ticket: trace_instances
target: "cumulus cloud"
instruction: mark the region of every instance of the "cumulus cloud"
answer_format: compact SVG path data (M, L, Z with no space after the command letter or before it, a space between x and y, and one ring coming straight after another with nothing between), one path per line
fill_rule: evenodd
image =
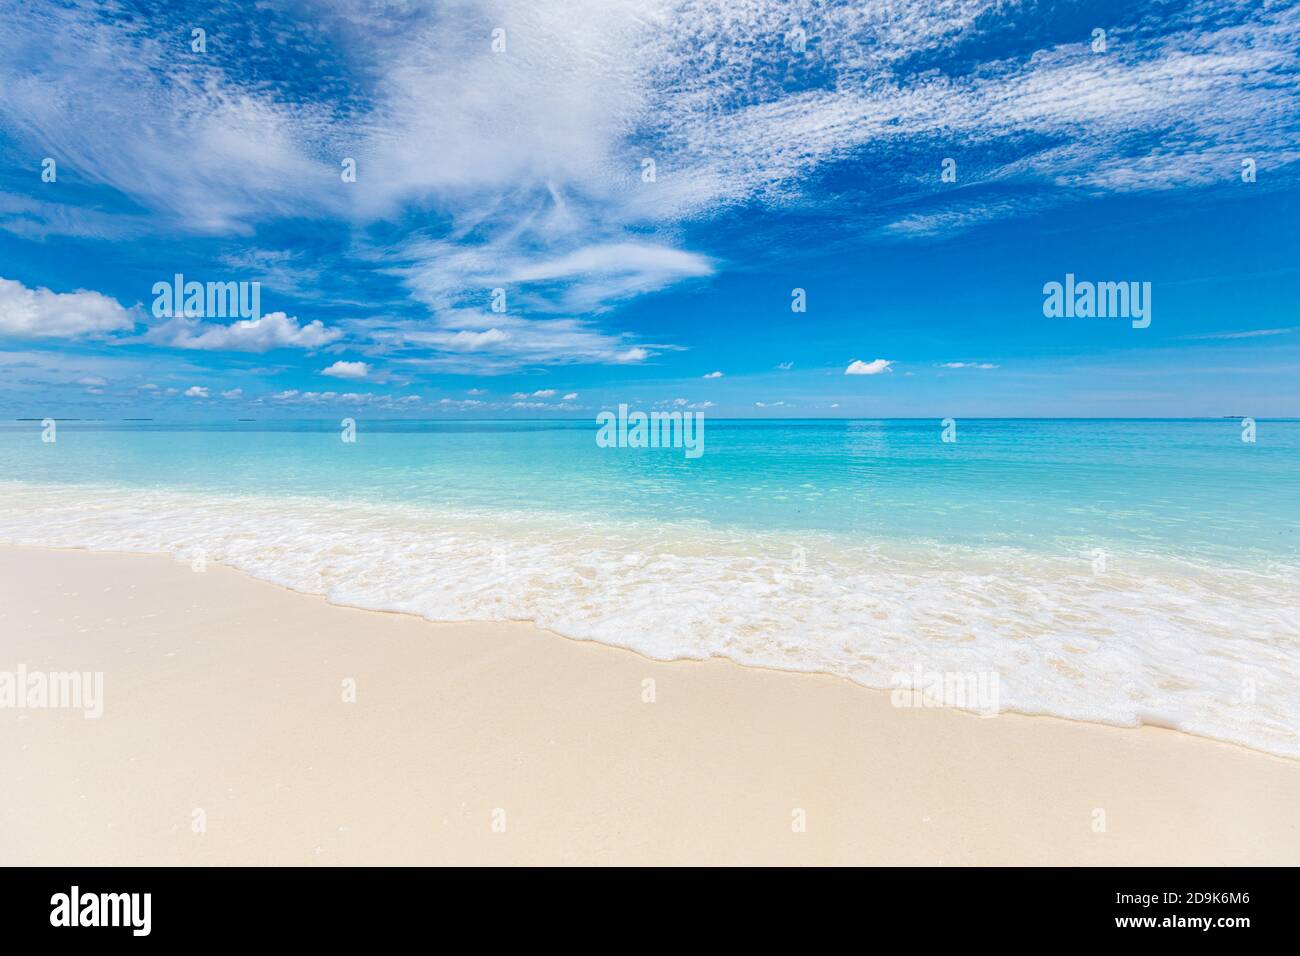
M723 373L720 371L714 371L701 376L705 379L717 379L723 377Z
M229 400L236 400L242 398L243 394L243 390L240 388L233 388L235 389L226 390L221 393L223 398Z
M135 324L132 311L122 307L117 301L98 292L82 290L66 293L56 293L47 288L29 288L15 280L0 278L0 335L22 338L50 338L99 337L109 333L130 330Z
M320 371L323 375L347 379L364 379L369 375L370 367L366 362L358 361L344 361L340 360Z
M851 362L844 372L845 375L875 375L892 371L893 361L878 358L870 362L864 362L860 360L855 360Z
M195 385L186 389L184 393L185 397L197 398L201 398L205 399L209 397L209 388Z
M281 348L315 349L338 340L344 334L340 330L325 327L319 319L300 326L298 319L281 311L267 314L257 319L240 320L228 325L211 324L187 317L177 317L151 329L147 337L152 341L183 349L261 352Z
M302 391L295 389L288 389L266 396L265 400L280 404L303 405L326 405L355 406L359 405L392 408L414 405L423 401L422 396L418 395L399 396L388 394L324 391ZM258 399L255 403L260 403L264 399Z
M948 362L940 364L940 368L955 369L969 368L976 369L995 369L1000 366L990 363L956 362Z
M438 401L438 406L444 409L467 410L472 410L482 407L485 403L480 400L474 399L459 399L443 398Z

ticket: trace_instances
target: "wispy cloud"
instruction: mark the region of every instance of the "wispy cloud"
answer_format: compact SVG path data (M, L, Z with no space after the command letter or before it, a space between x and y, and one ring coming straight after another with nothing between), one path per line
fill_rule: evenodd
M339 72L365 62L351 84L356 96L310 99L284 81L266 83L221 55L193 53L182 29L149 34L134 20L108 21L88 6L12 11L0 50L3 124L25 141L51 144L69 166L191 229L242 234L252 221L310 213L372 221L411 206L438 209L472 250L485 223L497 222L496 248L546 239L551 252L513 270L520 280L603 275L601 291L618 295L656 287L658 272L698 274L699 263L671 262L678 249L627 274L607 271L601 252L628 243L628 227L697 216L748 201L780 203L805 197L809 175L855 154L943 136L947 151L1005 142L1011 153L959 171L957 182L1035 178L1042 183L1126 192L1231 180L1244 154L1270 169L1295 160L1299 12L1290 4L1229 11L1207 2L1186 4L1159 35L1134 24L1113 29L1105 52L1093 52L1085 34L944 72L933 69L936 59L1008 26L1018 11L994 0L948 0L872 5L804 0L579 0L563 5L504 5L494 0L463 0L453 18L415 0L357 17L347 4L323 4L310 35L319 61ZM506 29L507 52L493 53L485 23ZM358 161L356 183L342 182L338 166L345 155ZM808 37L799 51L790 42L794 25ZM654 179L645 179L644 158L654 160ZM280 38L305 24L281 24ZM882 195L906 184L880 182Z
M143 341L167 350L249 352L326 349L366 361L296 357L304 378L364 366L371 382L393 373L500 374L557 365L629 366L668 360L682 347L681 324L621 321L636 299L702 290L736 267L757 268L704 226L746 213L821 216L863 243L927 241L1100 196L1239 188L1242 159L1258 163L1257 192L1279 188L1279 170L1300 160L1300 7L1294 4L1228 5L1197 0L1149 11L1116 9L1105 51L1094 51L1072 13L992 0L926 0L896 4L815 0L576 0L562 4L413 0L358 7L342 0L312 6L218 2L208 7L209 50L189 49L190 10L157 4L128 18L98 4L29 4L0 0L0 153L13 174L0 191L0 226L6 241L151 237L149 269L182 238L185 253L303 300L287 310L327 316L304 324L284 311L227 326L180 318L149 329ZM0 279L0 334L22 339L98 337L135 342L133 311L76 276L85 259L67 255L62 294ZM349 297L347 314L315 312L354 279L368 288ZM765 253L770 236L731 228L737 248ZM884 374L892 360L853 361L845 375ZM47 154L58 161L59 182L39 184L36 163ZM1295 331L1280 328L1196 336L1243 340ZM507 50L493 52L489 27L505 28ZM940 181L940 159L955 158L955 182ZM340 176L343 159L356 161L355 183Z
M676 348L670 345L637 344L629 334L601 332L588 321L574 318L534 319L462 308L436 314L431 321L405 320L358 321L347 326L356 339L370 343L377 353L395 362L432 369L470 374L499 374L531 365L557 365L581 363L616 365L641 363L661 350Z
M1214 333L1186 336L1182 336L1181 340L1223 340L1246 339L1290 334L1300 330L1300 327L1285 327L1283 328L1276 328Z

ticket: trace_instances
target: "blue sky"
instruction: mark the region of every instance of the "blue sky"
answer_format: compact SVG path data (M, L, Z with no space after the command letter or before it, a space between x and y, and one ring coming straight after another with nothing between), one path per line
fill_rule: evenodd
M1019 3L948 0L869 4L754 0L376 3L0 3L0 416L195 419L322 417L589 417L610 404L703 409L717 416L1300 416L1299 190L1300 7L1284 3ZM1125 319L1046 319L1042 286L1069 273L1082 280L1151 282L1151 327L1137 330ZM261 282L258 319L155 317L153 285L178 273L198 282ZM807 311L791 311L793 289L805 289ZM492 311L492 289L505 289L505 311ZM356 161L355 183L340 175L347 158Z

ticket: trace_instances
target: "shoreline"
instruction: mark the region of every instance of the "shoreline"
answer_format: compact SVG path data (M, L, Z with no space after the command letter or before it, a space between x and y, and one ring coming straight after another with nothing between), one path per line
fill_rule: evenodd
M457 621L432 620L413 612L374 607L335 601L323 593L300 589L221 562L212 561L208 565L297 596L318 599L330 606L369 614L388 615L417 620L438 627L491 627L496 626L527 627L555 639L630 653L644 661L663 664L718 662L746 669L779 674L803 675L839 681L868 693L891 695L894 689L876 687L860 683L846 676L822 670L786 668L749 663L719 654L703 657L655 658L629 645L607 643L597 639L567 635L528 619L472 620ZM923 709L937 709L977 719L1013 715L1019 718L1048 720L1121 730L1157 729L1236 749L1300 766L1300 758L1275 753L1232 740L1186 730L1173 724L1156 721L1141 721L1131 724L1112 723L1039 711L1031 712L1005 706L993 714L980 713L976 708L953 707L942 704L926 704ZM59 547L34 545L18 545L0 540L0 552L11 549L42 552L101 554L126 557L160 558L184 566L181 555L154 551L130 551L82 546Z
M199 575L167 555L2 545L1 626L13 635L1 666L104 672L104 717L91 721L72 711L0 709L0 752L17 772L0 817L0 859L12 863L614 863L1187 864L1300 862L1300 826L1291 810L1300 798L1300 761L1156 726L1125 727L1007 712L992 720L943 708L895 708L889 695L841 677L744 665L726 659L659 661L628 649L558 635L526 623L436 624L410 614L350 608L215 564ZM340 699L344 680L355 680L356 702ZM201 809L206 832L192 829Z

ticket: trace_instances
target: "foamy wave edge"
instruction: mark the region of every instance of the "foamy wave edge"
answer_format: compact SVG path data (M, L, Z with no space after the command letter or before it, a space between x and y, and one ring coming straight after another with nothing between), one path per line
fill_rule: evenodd
M998 674L999 710L1127 726L1154 724L1287 757L1300 758L1300 578L1290 566L1263 570L1209 568L1153 555L1110 555L1106 572L1095 574L1086 554L1042 555L1017 550L847 542L828 534L740 532L706 526L619 522L617 526L556 515L445 512L399 504L237 496L1 482L0 541L19 545L197 555L276 584L362 609L411 613L433 621L524 620L563 635L627 648L660 660L724 657L745 665L838 675L872 688L896 688L903 674Z

